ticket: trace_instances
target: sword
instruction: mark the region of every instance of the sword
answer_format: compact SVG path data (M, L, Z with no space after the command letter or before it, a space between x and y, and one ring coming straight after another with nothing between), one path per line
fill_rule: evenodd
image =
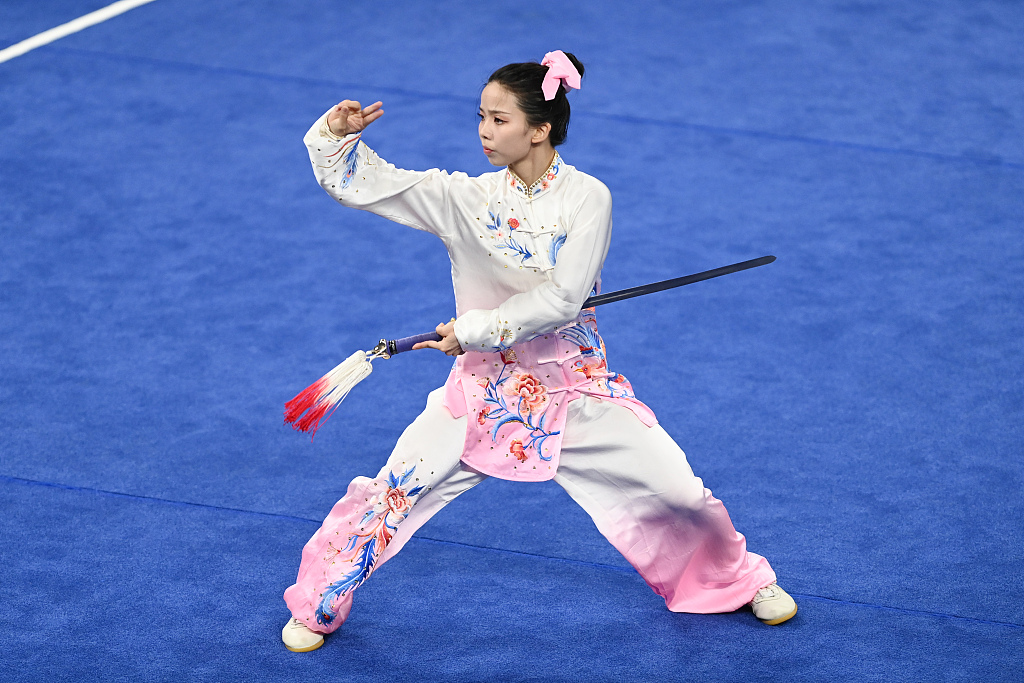
M285 404L285 423L290 424L298 431L315 433L321 424L326 421L352 388L372 372L372 360L389 359L395 355L409 351L416 344L426 341L442 341L442 336L432 332L392 340L381 339L371 351L357 351L317 381ZM584 309L628 299L695 283L769 264L777 260L774 255L761 257L697 273L589 297L582 305Z

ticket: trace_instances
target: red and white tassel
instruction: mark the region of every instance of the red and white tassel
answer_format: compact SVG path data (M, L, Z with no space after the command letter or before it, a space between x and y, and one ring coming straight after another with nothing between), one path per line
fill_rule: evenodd
M372 365L365 352L357 351L316 382L308 387L285 404L285 423L302 432L311 432L313 437L320 425L329 418L339 403L345 398L352 388L371 373Z

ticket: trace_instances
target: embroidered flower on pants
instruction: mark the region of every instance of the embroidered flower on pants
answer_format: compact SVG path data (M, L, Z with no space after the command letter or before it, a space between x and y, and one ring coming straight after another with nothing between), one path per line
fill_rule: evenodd
M529 373L517 373L504 385L505 393L510 396L518 396L520 400L520 406L526 405L531 413L535 413L543 408L547 400L547 390L536 377Z
M316 612L317 624L330 625L337 616L343 598L363 582L373 571L381 555L394 536L400 523L405 519L412 507L414 501L424 490L424 486L415 486L406 490L406 485L410 484L416 468L412 467L400 474L389 472L386 480L387 490L374 498L373 506L365 512L358 524L358 530L353 530L342 549L330 544L324 561L337 566L338 578L324 588Z
M398 488L392 488L386 493L385 500L389 509L393 512L399 514L405 513L411 508L411 504L402 490Z

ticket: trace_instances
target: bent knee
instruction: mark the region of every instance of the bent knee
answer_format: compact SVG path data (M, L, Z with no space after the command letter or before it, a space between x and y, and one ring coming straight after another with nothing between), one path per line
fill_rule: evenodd
M707 508L711 492L705 488L699 477L690 482L680 483L665 489L659 496L659 500L670 512L689 515L701 513Z

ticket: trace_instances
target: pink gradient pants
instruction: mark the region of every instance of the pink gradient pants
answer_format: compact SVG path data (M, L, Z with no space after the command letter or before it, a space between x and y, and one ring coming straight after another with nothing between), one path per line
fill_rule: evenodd
M660 426L646 427L629 409L586 395L570 404L556 481L590 515L601 533L619 550L672 611L698 613L731 612L750 601L758 589L775 581L775 573L763 557L747 551L745 538L736 531L724 507L693 473L681 449ZM345 621L352 604L352 592L379 566L395 555L422 525L452 500L488 477L461 462L466 417L455 419L443 404L441 388L430 393L425 410L402 434L389 460L374 479L357 477L304 548L296 583L285 591L284 598L293 615L317 632L331 633Z

